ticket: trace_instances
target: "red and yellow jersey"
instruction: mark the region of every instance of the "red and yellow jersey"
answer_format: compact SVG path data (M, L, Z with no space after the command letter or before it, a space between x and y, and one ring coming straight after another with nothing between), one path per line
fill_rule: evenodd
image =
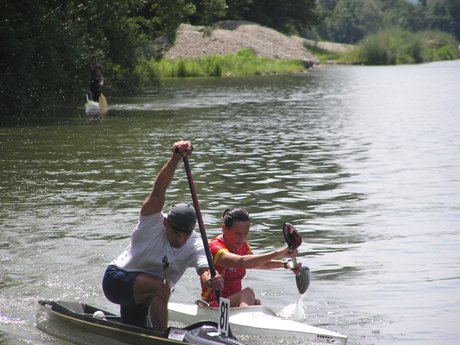
M227 252L242 256L244 255L253 254L250 245L245 241L242 246L232 251L226 246L222 235L217 236L219 237L214 238L209 241L209 246L213 259L216 270L219 274L223 276L224 282L224 287L222 293L222 297L226 298L242 290L242 280L246 274L246 268L226 268L222 267L217 264L222 253ZM214 305L217 305L216 298L213 289L205 287L202 283L202 299Z

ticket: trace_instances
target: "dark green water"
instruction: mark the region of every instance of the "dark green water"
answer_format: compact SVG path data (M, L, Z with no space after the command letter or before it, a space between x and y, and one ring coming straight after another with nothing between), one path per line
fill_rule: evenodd
M0 213L0 344L60 344L34 328L35 303L39 298L78 300L116 310L103 296L99 283L105 267L127 244L142 200L148 193L155 174L164 163L173 141L181 138L192 140L195 150L190 160L208 236L218 234L221 214L227 206L242 205L249 209L254 219L250 239L257 252L283 245L281 226L286 221L293 223L302 233L301 261L311 269L313 281L300 306L307 322L348 335L350 344L435 344L458 344L460 315L458 296L460 285L460 201L460 99L458 95L460 63L456 61L414 66L382 67L327 67L299 76L277 76L221 80L191 80L170 82L158 93L129 99L108 98L110 108L108 116L98 121L91 120L81 111L50 120L46 125L0 129L1 208ZM299 318L291 311L299 298L293 277L284 271L250 271L244 284L252 286L265 304L291 318ZM187 272L171 299L190 303L198 297L198 282L193 272ZM184 170L180 166L169 192L168 204L190 199Z

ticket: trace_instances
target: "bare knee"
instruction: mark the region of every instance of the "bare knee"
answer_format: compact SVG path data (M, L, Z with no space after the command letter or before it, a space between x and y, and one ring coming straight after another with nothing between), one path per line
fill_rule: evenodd
M244 296L245 298L254 299L255 299L255 294L253 289L249 287L246 287L248 288L244 288L241 292L243 297Z
M148 274L140 274L136 280L133 288L134 296L136 303L143 303L150 304L153 300L157 303L168 303L171 292L170 287L168 283L164 283L163 280Z
M254 305L256 300L254 291L252 288L248 287L241 291L241 299L240 304L241 306L250 305Z
M161 283L159 288L157 290L156 288L156 293L154 295L154 299L158 299L162 301L168 302L170 297L171 291L170 287L168 283L164 284L165 283Z

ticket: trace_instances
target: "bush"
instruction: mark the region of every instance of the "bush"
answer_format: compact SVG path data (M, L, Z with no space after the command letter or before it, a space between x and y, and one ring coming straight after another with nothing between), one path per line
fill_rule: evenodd
M451 45L445 45L437 49L434 53L433 59L434 61L453 60L458 58L458 51Z
M142 59L137 65L134 70L135 75L136 75L139 82L139 86L143 89L148 89L159 85L160 81L158 77L159 73L158 70L158 66L151 62L144 59Z
M418 63L434 61L455 59L458 55L455 42L455 38L449 34L433 31L429 31L414 33L398 28L391 28L368 36L357 45L357 54L359 61L371 65L388 65Z
M455 38L451 35L447 33L439 31L431 30L419 32L419 34L426 43L425 49L426 49L427 60L431 61L450 60L458 58L458 52L456 48L456 42Z

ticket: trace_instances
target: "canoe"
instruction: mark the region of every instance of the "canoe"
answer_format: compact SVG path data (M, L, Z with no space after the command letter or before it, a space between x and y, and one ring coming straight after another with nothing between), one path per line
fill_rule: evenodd
M95 101L89 99L87 95L87 101L85 104L85 113L88 115L98 115L100 114L99 103Z
M145 345L162 345L179 344L216 345L220 344L243 345L234 338L218 334L216 322L201 322L183 328L177 327L169 327L166 332L159 332L152 329L132 326L122 323L120 317L107 311L85 304L77 302L55 301L39 301L37 306L36 321L37 328L58 338L81 345L94 345L98 344L111 345L124 345L128 344Z
M276 315L274 311L262 305L260 306L236 307L229 309L229 319L230 327L233 333L238 336L245 335L253 336L282 337L291 337L344 345L347 343L347 336L331 331L296 321L282 318ZM198 302L194 304L188 304L169 302L168 307L169 320L183 323L196 322L202 321L208 319L217 319L219 314L219 308L213 308Z
M85 112L88 115L94 116L95 115L104 115L106 114L108 110L108 106L107 101L104 95L102 93L99 97L99 102L89 99L88 95L86 95Z

